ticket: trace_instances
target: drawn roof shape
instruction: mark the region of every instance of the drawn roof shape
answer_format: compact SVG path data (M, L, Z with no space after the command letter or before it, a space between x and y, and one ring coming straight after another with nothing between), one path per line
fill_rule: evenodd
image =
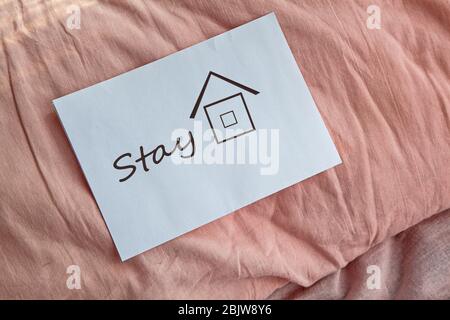
M249 92L255 95L259 94L259 91L257 91L247 86L241 84L214 72L210 71L207 77L195 104L190 116L191 119L194 119L200 105L208 84L211 77L212 76L214 76L233 85Z

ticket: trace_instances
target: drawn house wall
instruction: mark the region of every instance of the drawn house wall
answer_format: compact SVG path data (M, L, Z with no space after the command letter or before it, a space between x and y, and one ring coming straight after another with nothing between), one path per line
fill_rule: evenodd
M190 118L194 119L201 108L204 111L210 128L213 130L215 139L217 143L222 143L253 131L256 129L244 96L247 94L257 95L259 92L251 88L214 72L209 72L191 114ZM232 85L234 89L234 93L230 95L226 95L212 101L205 99L210 81L213 77L223 82L228 85Z

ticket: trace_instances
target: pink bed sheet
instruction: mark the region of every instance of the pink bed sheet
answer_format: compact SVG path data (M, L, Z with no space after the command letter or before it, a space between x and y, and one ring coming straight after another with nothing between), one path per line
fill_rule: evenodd
M274 291L268 298L273 299L401 299L435 299L446 300L450 299L450 246L450 209L444 212L433 216L372 248L367 252L353 261L344 268L322 279L310 287L306 288L294 283L290 283Z
M62 0L48 3L32 1L7 1L1 3L0 99L0 298L264 298L289 282L306 287L343 267L375 245L433 215L450 207L450 60L450 7L448 1L335 1L329 0L288 2L272 1L71 1ZM343 160L343 164L121 264L105 225L51 104L53 99L140 66L271 12L275 12L309 87ZM78 265L81 271L82 289L70 291L66 286L68 265ZM381 29L367 29L367 6L377 4L381 10ZM81 29L67 29L68 8L73 3L81 7Z

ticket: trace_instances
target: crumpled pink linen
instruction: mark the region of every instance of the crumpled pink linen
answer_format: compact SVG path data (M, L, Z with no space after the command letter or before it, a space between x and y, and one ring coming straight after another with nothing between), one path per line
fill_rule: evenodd
M372 248L342 269L322 279L310 287L306 288L294 283L290 283L274 291L268 298L273 299L352 299L368 299L372 300L387 299L416 300L433 299L446 300L450 299L450 236L450 209L433 216Z
M69 298L264 298L289 282L306 287L341 268L380 242L450 207L450 55L450 7L447 1L340 1L324 0L283 2L274 1L71 1L63 0L48 4L32 1L7 1L1 4L0 99L0 298ZM275 12L295 57L342 158L343 164L309 179L125 262L121 263L103 220L51 103L53 99L140 66L257 18L271 11ZM78 265L81 271L81 290L69 290L66 285L69 265ZM368 5L379 5L381 12L381 29L367 29ZM80 5L81 29L69 29L66 24L74 5Z

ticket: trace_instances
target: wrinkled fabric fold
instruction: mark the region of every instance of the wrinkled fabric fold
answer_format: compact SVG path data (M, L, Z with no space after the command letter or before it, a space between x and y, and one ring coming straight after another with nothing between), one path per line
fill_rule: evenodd
M46 2L6 1L1 4L0 99L0 298L237 298L241 299L264 298L290 282L306 288L338 270L383 241L450 207L450 58L450 6L446 0L376 1L233 1L62 1ZM121 263L107 229L51 103L54 99L151 62L271 12L275 12L298 64L343 161L342 165L320 174L125 262ZM66 287L67 267L77 264L81 271L81 290L71 290ZM381 16L381 29L367 29L368 5L379 5ZM80 13L80 29L70 29L67 23L76 5Z

